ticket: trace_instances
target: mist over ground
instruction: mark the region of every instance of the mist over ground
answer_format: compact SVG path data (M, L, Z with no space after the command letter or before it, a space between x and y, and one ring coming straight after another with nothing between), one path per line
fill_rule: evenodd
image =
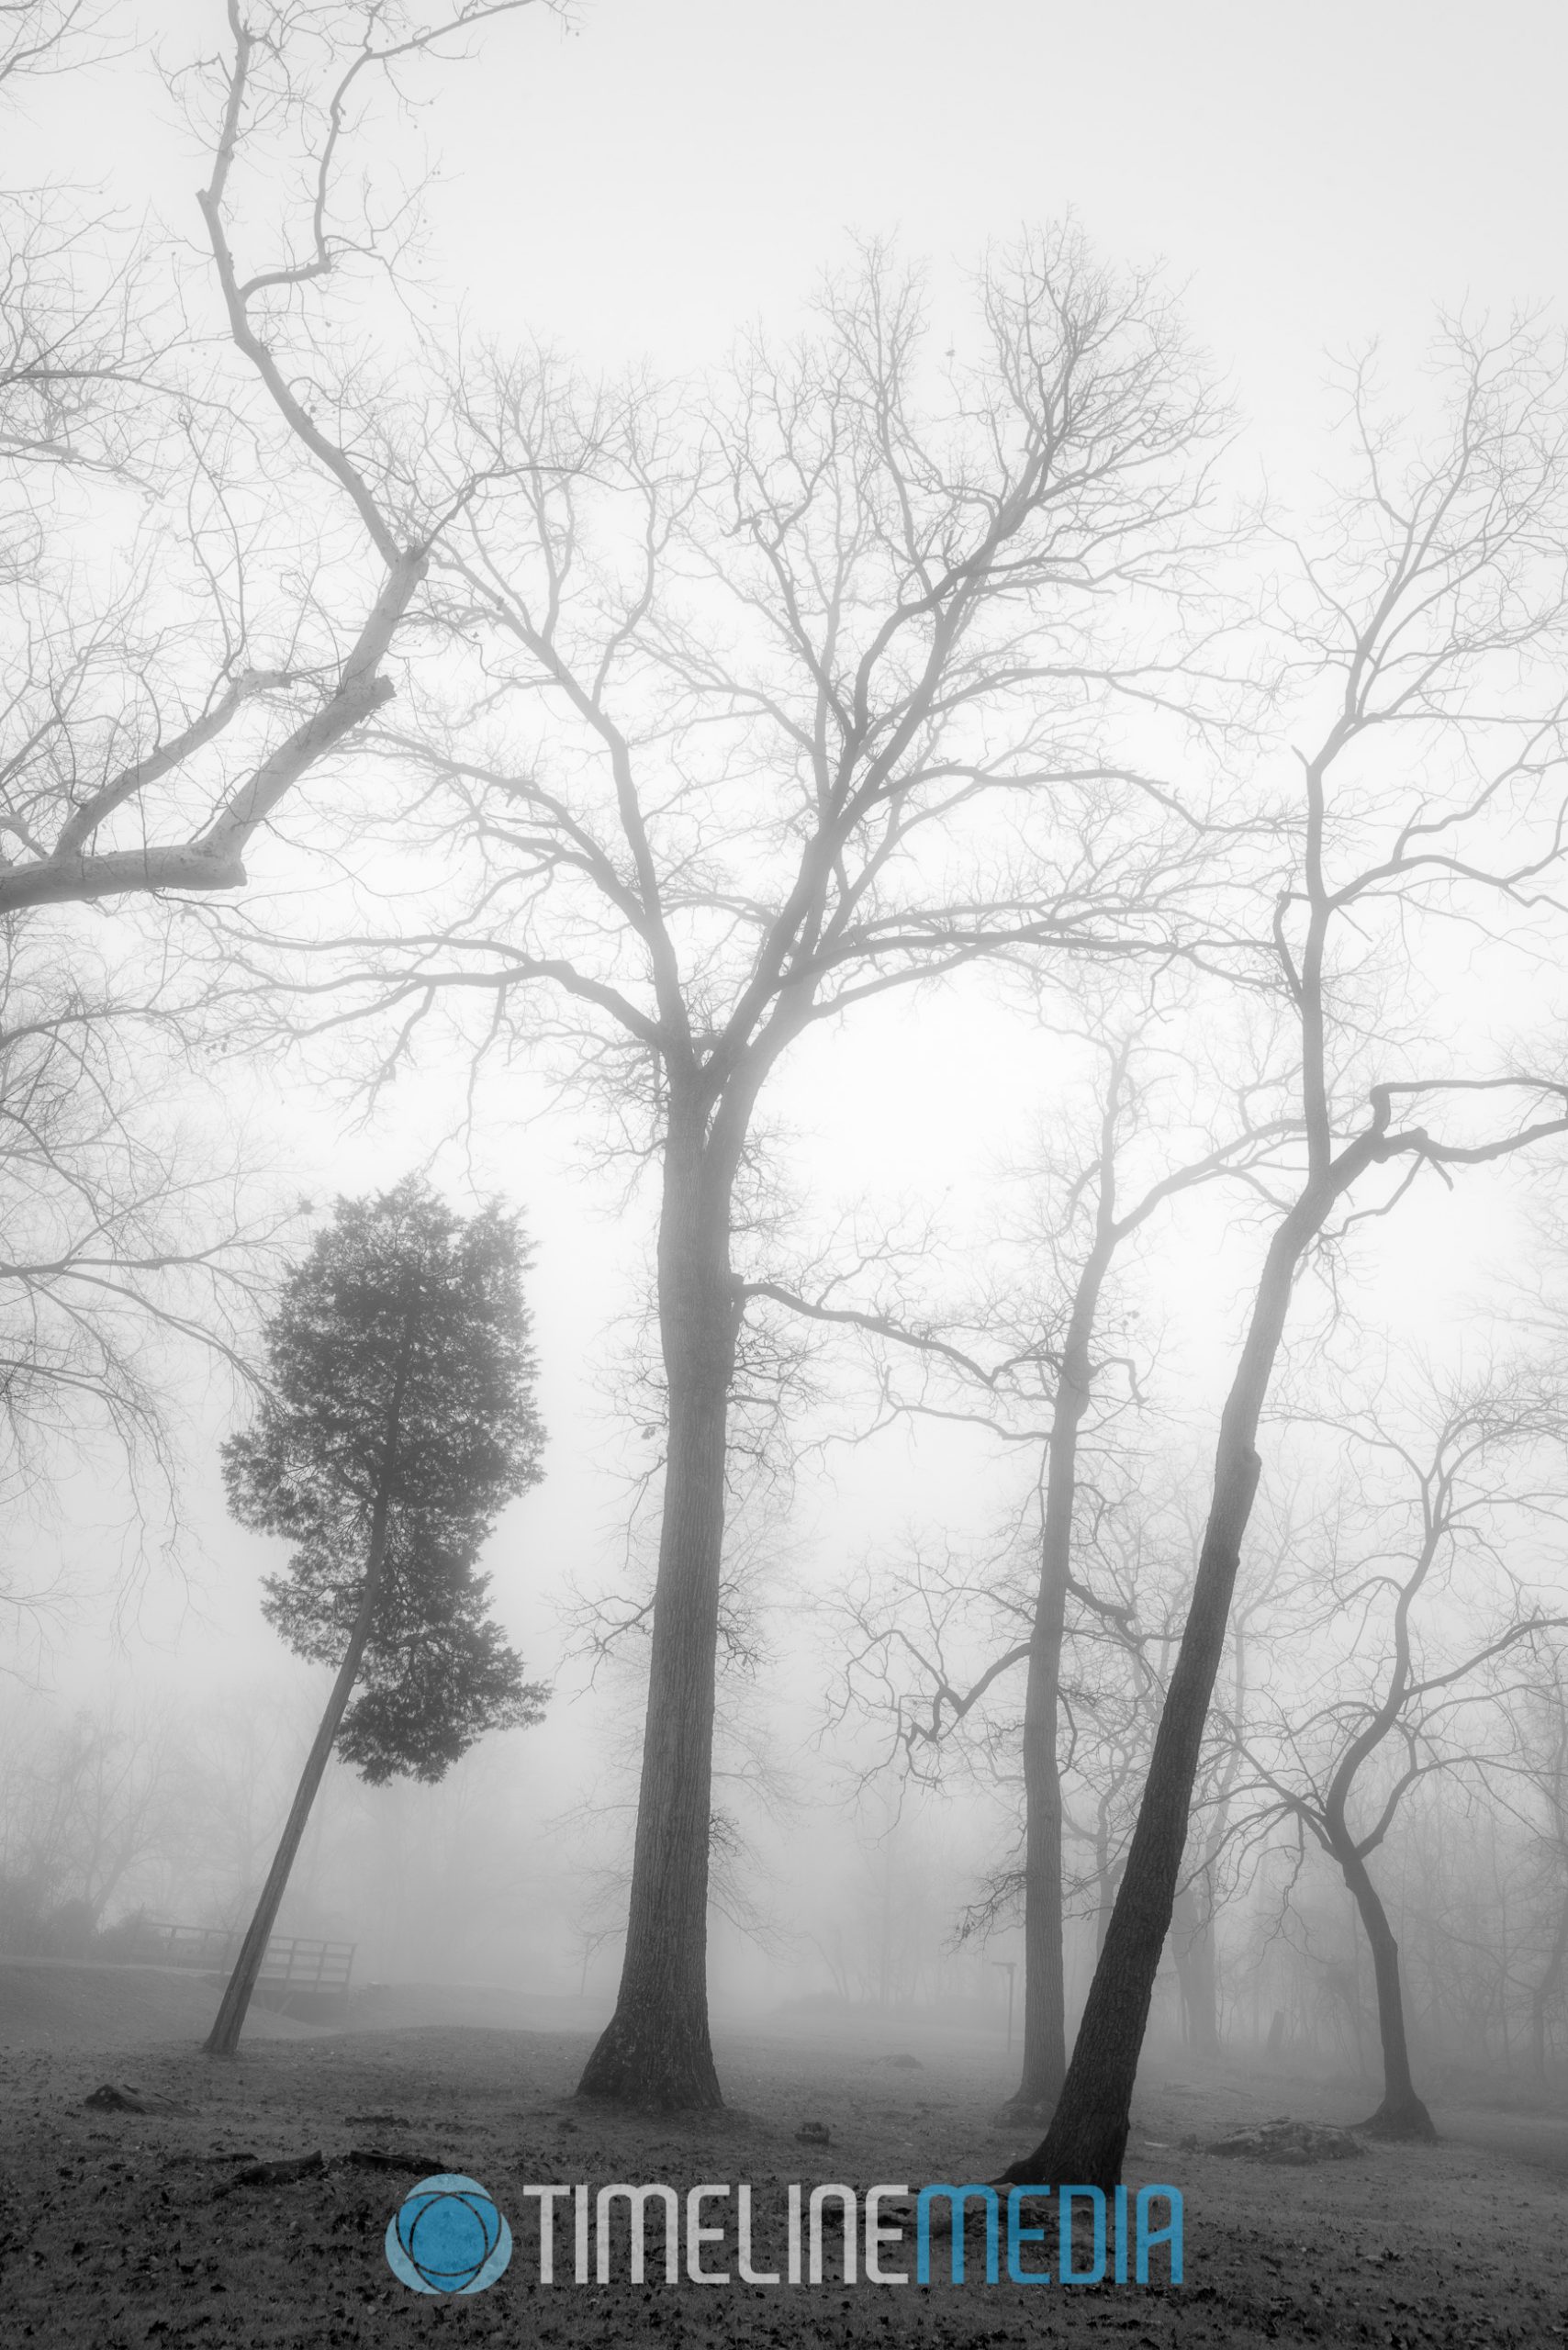
M678 2180L689 2234L668 2339L862 2340L879 2329L874 2204L778 2332L763 2277L707 2316L697 2206L711 2176L850 2198L969 2178L1009 2245L992 2301L940 2280L910 2323L944 2343L1026 2322L1019 2197L1064 2193L1059 2282L1074 2286L1072 2198L1187 2197L1187 2251L1149 2285L1103 2243L1064 2322L1168 2341L1555 2339L1568 2145L1568 431L1557 12L1352 11L934 9L243 0L28 0L0 14L0 2231L18 2339L368 2342L451 2291L497 2339L549 2266L519 2202L541 2180ZM424 2272L398 2231L432 2181L480 2179L526 2256ZM582 2216L560 2339L643 2340L666 2324L656 2288L590 2266ZM759 2236L801 2283L798 2210Z

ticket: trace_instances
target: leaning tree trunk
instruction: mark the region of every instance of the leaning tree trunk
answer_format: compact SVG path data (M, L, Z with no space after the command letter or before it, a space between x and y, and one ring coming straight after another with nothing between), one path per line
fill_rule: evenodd
M1157 1731L1142 1804L1060 2098L1046 2137L1032 2153L1002 2175L1016 2183L1067 2182L1113 2188L1119 2181L1135 2079L1155 1980L1170 1921L1207 1710L1223 1650L1242 1540L1261 1471L1254 1438L1289 1307L1294 1269L1356 1166L1348 1151L1327 1180L1308 1187L1278 1227L1269 1248L1240 1363L1222 1416L1211 1505L1185 1628Z
M1332 1849L1356 1905L1372 1954L1384 2075L1384 2093L1379 2108L1361 2128L1371 2134L1392 2139L1436 2140L1437 2133L1428 2109L1415 2089L1409 2062L1397 1944L1386 1911L1362 1859L1350 1843L1335 1841Z
M658 1263L660 1329L668 1393L668 1438L644 1747L625 1952L617 2008L581 2075L579 2093L656 2109L718 2108L722 2101L710 2041L706 1970L712 1740L729 1388L734 1360L739 1311L729 1260L729 1185L696 1136L673 1129L666 1148Z
M342 1718L350 1701L373 1624L384 1565L386 1526L386 1491L377 1500L363 1596L351 1637L304 1769L270 1870L203 2051L209 2055L234 2055L286 1887Z
M414 1343L417 1308L407 1308L388 1405L382 1467L374 1504L361 1603L347 1647L303 1772L273 1863L203 2052L212 2055L234 2055L286 1886L331 1750L353 1692L375 1619L385 1570L390 1508L401 1418Z

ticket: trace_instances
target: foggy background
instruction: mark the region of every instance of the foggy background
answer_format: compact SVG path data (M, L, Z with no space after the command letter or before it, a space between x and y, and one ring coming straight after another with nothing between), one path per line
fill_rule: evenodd
M713 367L754 316L785 334L853 229L930 259L939 318L986 241L1070 208L1111 260L1165 257L1194 330L1227 375L1243 429L1228 464L1237 487L1305 498L1328 458L1326 355L1379 337L1396 388L1417 375L1437 301L1503 316L1555 294L1567 222L1554 143L1566 41L1557 8L1329 7L846 5L748 8L599 0L569 28L529 17L497 28L492 64L442 91L425 279L489 333L534 335L595 367L641 357L672 376ZM235 1155L260 1213L363 1192L422 1166L460 1206L495 1192L525 1214L547 1448L544 1483L509 1513L486 1560L498 1615L554 1696L542 1727L486 1740L437 1786L368 1787L332 1766L279 1926L354 1942L356 1982L499 1986L580 2016L609 2014L616 1982L642 1710L641 1636L593 1655L593 1602L645 1591L649 1548L633 1492L652 1454L622 1388L650 1265L653 1192L599 1164L590 1119L521 1063L487 1073L466 1126L463 1066L404 1072L370 1117L322 1055L160 1064L152 1115L213 1160ZM719 2016L827 1998L1000 2033L1022 1934L998 1880L1017 1859L1016 1688L951 1741L934 1785L904 1774L883 1684L852 1672L846 1593L885 1611L913 1558L941 1550L983 1574L1026 1557L1040 1447L917 1418L869 1436L878 1399L863 1350L822 1344L786 1464L735 1515L747 1651L721 1679L720 1802L735 1828L722 1858L710 1964ZM133 1489L107 1436L73 1427L13 1513L0 1764L0 1869L10 1951L111 1956L113 1930L137 1916L230 1927L247 1917L325 1687L263 1623L258 1585L282 1551L226 1519L216 1449L249 1406L200 1351L151 1337L149 1369L165 1400L172 1466ZM940 1304L1018 1264L1005 1219L1083 1078L1082 1059L1008 987L978 973L813 1034L781 1069L771 1109L794 1213L824 1234L860 1215L924 1235L916 1288ZM1555 1174L1510 1167L1427 1188L1357 1238L1351 1321L1323 1343L1321 1303L1302 1315L1248 1555L1254 1743L1317 1686L1323 1640L1266 1574L1271 1538L1366 1499L1365 1471L1311 1416L1361 1393L1418 1426L1425 1397L1519 1346L1550 1374L1568 1300ZM1499 1683L1452 1725L1467 1764L1417 1787L1378 1860L1403 1951L1417 2065L1523 2066L1557 1918L1552 1724ZM1215 1864L1219 2026L1228 2046L1376 2075L1371 1968L1338 1874L1239 1786ZM1119 1422L1156 1526L1139 1611L1178 1628L1193 1532L1260 1237L1230 1195L1180 1203L1148 1237L1132 1277L1149 1349L1142 1408ZM118 214L189 222L196 160L142 50L40 87L10 134L9 173L91 187ZM1154 1721L1108 1655L1106 1707L1128 1711L1120 1783L1098 1750L1069 1774L1070 2012L1082 1998ZM1552 1613L1568 1598L1555 1485L1540 1509L1499 1513L1496 1552ZM1456 941L1478 1036L1519 1031L1518 975ZM252 860L253 901L286 902L290 821ZM155 25L167 53L199 51L213 12L176 0ZM151 951L137 914L106 911L87 924L108 960ZM1461 1639L1495 1593L1438 1594L1432 1639ZM1189 2026L1169 1960L1153 2022L1157 2042L1180 2048ZM981 1618L953 1627L950 1660L973 1678L990 1652ZM1540 979L1540 1034L1563 1009Z

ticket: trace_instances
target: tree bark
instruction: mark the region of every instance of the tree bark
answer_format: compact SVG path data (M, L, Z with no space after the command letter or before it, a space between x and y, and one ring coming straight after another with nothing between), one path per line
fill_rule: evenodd
M1023 1740L1025 1817L1024 2046L1021 2081L1009 2108L1023 2116L1048 2110L1059 2094L1067 2070L1062 1887L1062 1804L1058 1751L1060 1673L1070 1566L1079 1428L1091 1397L1090 1338L1110 1248L1103 1241L1091 1255L1079 1283L1053 1404L1038 1586L1027 1671Z
M350 1700L373 1625L384 1571L396 1450L414 1334L414 1315L410 1309L406 1318L388 1408L384 1461L374 1505L364 1587L353 1631L307 1761L270 1870L203 2052L210 2055L234 2055L286 1886L337 1733Z
M352 1695L373 1622L385 1550L385 1510L373 1539L364 1596L347 1648L304 1768L280 1841L204 2050L209 2055L234 2055L279 1910L339 1728Z
M675 1117L666 1145L658 1256L660 1330L668 1389L668 1439L651 1647L648 1696L625 1953L617 2006L580 2078L578 2093L658 2109L720 2107L722 2101L710 2040L706 1980L711 1765L729 1386L734 1369L740 1311L729 1260L730 1175L692 1120Z
M1058 1749L1059 1672L1063 1630L1062 1594L1047 1594L1042 1571L1042 1611L1036 1617L1029 1661L1024 1729L1024 1777L1025 1807L1024 2032L1021 2079L1008 2109L1022 2116L1048 2109L1059 2093L1067 2067L1063 1930L1061 1788Z
M1336 1841L1331 1848L1356 1905L1372 1954L1384 2075L1384 2093L1379 2108L1361 2128L1379 2137L1434 2141L1438 2135L1427 2108L1414 2087L1409 2061L1397 1943L1385 1910L1362 1858L1349 1845Z
M1222 1416L1212 1501L1186 1623L1158 1729L1140 1811L1060 2098L1045 2139L1028 2156L1002 2174L1009 2181L1085 2184L1112 2189L1119 2181L1137 2067L1159 1960L1170 1927L1207 1710L1223 1650L1242 1540L1261 1471L1255 1435L1284 1326L1296 1266L1350 1176L1352 1153L1346 1152L1328 1181L1310 1185L1278 1226L1269 1248L1240 1363Z
M1182 1996L1186 2041L1190 2053L1203 2064L1216 2064L1221 2053L1218 2028L1214 1934L1211 1917L1202 1912L1190 1885L1178 1890L1173 1906L1170 1942Z

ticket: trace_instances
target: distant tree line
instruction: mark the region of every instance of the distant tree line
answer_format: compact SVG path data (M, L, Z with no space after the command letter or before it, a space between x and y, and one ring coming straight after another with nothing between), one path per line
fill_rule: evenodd
M1370 1235L1419 1185L1463 1214L1488 1169L1553 1164L1568 1128L1568 1076L1528 983L1562 954L1568 464L1561 351L1538 326L1442 321L1419 413L1401 416L1363 363L1340 379L1338 480L1316 514L1243 512L1228 409L1156 275L1104 263L1072 225L1035 229L973 274L970 327L939 351L922 275L879 245L859 249L792 338L753 332L711 385L586 380L552 352L393 330L409 185L398 147L398 102L528 1L231 0L204 60L169 76L204 156L202 286L56 194L7 196L0 355L0 625L10 657L0 769L6 1476L47 1489L83 1416L162 1460L154 1330L217 1344L252 1386L254 1418L226 1456L236 1512L295 1548L266 1604L287 1641L339 1676L213 2045L230 2048L316 1786L333 1746L368 1775L436 1773L482 1729L531 1718L539 1695L487 1615L480 1548L538 1466L516 1232L498 1209L465 1222L417 1185L343 1206L276 1289L281 1221L198 1181L132 1101L148 1057L330 1050L366 1099L427 1055L463 1063L482 1121L488 1068L521 1057L583 1106L588 1149L625 1170L655 1228L644 1423L656 1429L657 1559L608 1639L646 1631L648 1680L621 1989L581 2090L652 2107L719 2105L705 1972L715 1852L737 1841L712 1785L736 1519L768 1449L785 1454L811 1351L857 1347L881 1419L964 1418L1037 1466L1028 1556L975 1593L916 1562L852 1597L844 1702L890 1716L898 1767L934 1771L1014 1687L1026 2007L1017 2115L1048 2126L1009 2177L1114 2183L1162 1953L1172 1947L1193 2032L1216 2035L1215 1915L1238 1852L1293 1830L1338 1871L1370 1942L1386 2070L1380 2127L1423 2130L1379 1856L1435 1778L1529 1781L1526 1816L1554 1887L1553 1603L1540 1534L1556 1504L1557 1397L1525 1370L1450 1387L1429 1427L1384 1421L1353 1310ZM853 1248L785 1211L780 1074L825 1033L941 987L1081 1048L1091 1075L1037 1170L1027 1280L956 1298L889 1239ZM1130 1303L1204 1203L1250 1284L1199 1492L1146 1509L1160 1371ZM1402 1539L1350 1542L1354 1476L1333 1539L1288 1532L1266 1485L1282 1419L1323 1419L1304 1357L1333 1342L1343 1443L1405 1461ZM63 5L6 18L0 104L44 72L85 69L115 20ZM1092 1878L1097 1960L1069 2048L1065 1921ZM1471 1594L1456 1583L1480 1474L1500 1580ZM1338 1593L1310 1663L1273 1674L1309 1606ZM123 951L82 964L83 909L112 906ZM1553 1899L1539 1997L1555 1998L1568 1935ZM1522 1743L1507 1762L1470 1738L1484 1716ZM382 1281L346 1264L397 1232Z

